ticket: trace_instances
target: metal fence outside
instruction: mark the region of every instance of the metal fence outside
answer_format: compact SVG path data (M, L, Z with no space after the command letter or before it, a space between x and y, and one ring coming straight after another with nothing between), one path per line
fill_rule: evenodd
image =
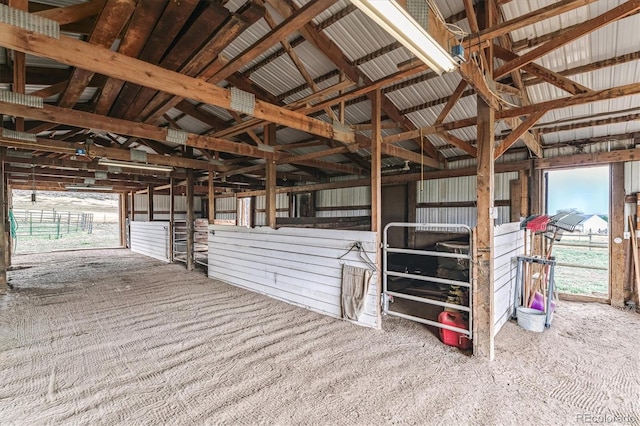
M65 212L23 209L13 209L12 214L14 223L12 227L13 233L13 237L28 237L50 239L60 239L65 235L83 232L92 233L93 227L93 213L75 212Z

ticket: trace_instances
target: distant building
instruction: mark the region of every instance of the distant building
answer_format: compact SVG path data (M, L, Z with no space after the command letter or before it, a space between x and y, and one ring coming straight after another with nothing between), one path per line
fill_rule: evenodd
M603 219L597 215L592 215L585 220L582 224L584 234L585 233L601 233L605 234L608 233L608 222Z

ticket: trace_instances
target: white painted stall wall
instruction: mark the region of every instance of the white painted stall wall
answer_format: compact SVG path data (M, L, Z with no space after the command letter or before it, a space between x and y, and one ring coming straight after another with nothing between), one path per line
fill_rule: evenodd
M501 225L494 227L494 335L498 333L502 327L507 321L513 308L513 302L516 280L516 271L517 263L516 256L524 254L524 231L520 230L520 224L516 222Z
M288 194L284 193L276 194L276 209L288 209L289 207L289 201ZM266 212L255 211L255 226L266 226ZM255 210L262 210L266 209L266 195L255 196ZM276 212L276 217L289 217L288 210L286 211Z
M215 209L216 207L215 219L224 220L236 220L237 213L237 200L235 196L231 197L225 197L215 198ZM220 213L223 211L234 211L227 213Z
M341 318L341 284L342 262L354 266L367 267L354 250L341 260L337 259L347 252L354 242L361 241L370 259L375 260L377 242L375 233L366 231L353 231L293 228L281 228L276 230L266 227L249 228L232 226L210 225L208 276L213 278L337 318ZM378 276L374 273L365 302L365 310L357 324L373 327L379 326L376 308Z
M170 251L169 250L169 222L159 221L148 222L140 221L132 221L130 225L131 251L145 255L162 261L169 262Z

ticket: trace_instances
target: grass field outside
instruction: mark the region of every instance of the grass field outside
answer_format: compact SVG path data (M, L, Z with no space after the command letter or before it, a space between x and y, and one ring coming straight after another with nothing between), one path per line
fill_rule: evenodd
M555 282L559 292L600 296L608 296L608 277L609 257L607 243L608 239L607 235L595 235L589 236L585 235L567 234L561 241L554 246L553 253L558 263L581 265L583 267L556 266L555 273ZM585 247L565 246L561 244L584 244ZM591 267L608 268L603 270L585 268L585 266Z
M36 195L36 203L31 203L31 191L23 191L13 190L13 209L18 210L26 210L51 212L55 210L56 212L89 213L93 214L93 222L91 232L81 230L69 232L64 232L57 238L43 234L31 236L27 235L20 235L14 243L15 254L46 252L58 250L96 248L109 248L120 247L120 235L118 219L118 195L112 194L55 192L38 191ZM63 222L63 231L67 231Z

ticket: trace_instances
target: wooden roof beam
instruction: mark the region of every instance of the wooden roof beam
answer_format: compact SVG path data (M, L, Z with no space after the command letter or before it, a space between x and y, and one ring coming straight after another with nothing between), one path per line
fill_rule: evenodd
M217 82L223 80L228 76L233 74L252 61L268 49L292 33L298 30L322 12L336 3L337 0L312 0L299 10L289 16L279 25L273 30L252 45L239 55L232 59L217 72L211 79Z
M212 84L149 64L103 48L63 36L58 40L34 33L6 24L0 24L0 45L9 48L44 57L74 66L87 68L91 71L126 80L130 82L225 108L231 108L231 93ZM332 125L261 101L256 99L253 116L313 134L338 140L347 143L354 143L354 132L335 129ZM29 37L22 37L27 33Z
M552 110L604 100L615 99L621 97L640 94L640 83L633 83L628 85L580 94L548 101L500 111L496 112L496 119L500 119L527 116L542 109L550 111ZM445 123L435 126L427 126L422 128L424 135L434 134L446 130L452 130L472 126L476 124L476 116L464 119ZM420 135L420 129L416 129L411 131L385 137L382 143L390 143L412 139Z
M500 36L509 34L512 31L540 22L597 1L598 0L561 0L550 5L533 11L526 14L490 27L481 31L471 28L473 32L462 43L473 43L477 41L481 43ZM466 3L472 0L465 0Z
M370 79L359 71L357 67L353 66L338 46L328 37L322 31L318 31L311 22L299 29L300 33L310 42L315 46L342 71L348 79L355 82L362 81L364 85L368 85L372 83ZM394 104L386 97L386 96L382 96L382 111L391 119L399 123L402 128L407 129L413 129L417 127L408 119L402 115ZM294 7L291 3L280 0L266 0L273 7L284 17L294 15ZM435 149L431 143L425 145L425 152L434 159L440 159L440 155ZM370 100L374 97L372 91L368 91L366 95ZM430 15L431 21L435 22L437 20ZM443 167L438 160L439 168Z
M109 49L124 27L127 24L135 6L135 0L107 0L92 33L87 41L91 44ZM73 70L68 82L68 84L58 101L58 105L62 107L73 107L88 86L92 78L94 73L86 70L81 67L77 67Z
M612 22L623 18L630 14L640 10L640 0L629 0L597 17L580 24L571 30L544 44L520 56L495 70L494 75L494 80L515 70L521 68L525 65L549 53Z
M527 146L535 152L538 157L542 157L543 155L539 144L536 140L532 145L530 139L524 135L536 124L536 122L546 114L547 110L541 110L532 114L527 118L516 126L512 128L512 132L495 148L494 155L494 159L497 159L509 149L518 139L523 138ZM530 143L526 142L528 138Z
M533 62L532 62L522 67L523 70L555 86L572 94L577 94L591 91L592 90L559 74ZM495 56L506 61L511 61L517 59L518 55L498 45L494 45Z
M104 8L106 0L91 0L86 2L67 6L47 9L34 12L35 15L56 21L62 26L80 21L86 18L98 15Z

